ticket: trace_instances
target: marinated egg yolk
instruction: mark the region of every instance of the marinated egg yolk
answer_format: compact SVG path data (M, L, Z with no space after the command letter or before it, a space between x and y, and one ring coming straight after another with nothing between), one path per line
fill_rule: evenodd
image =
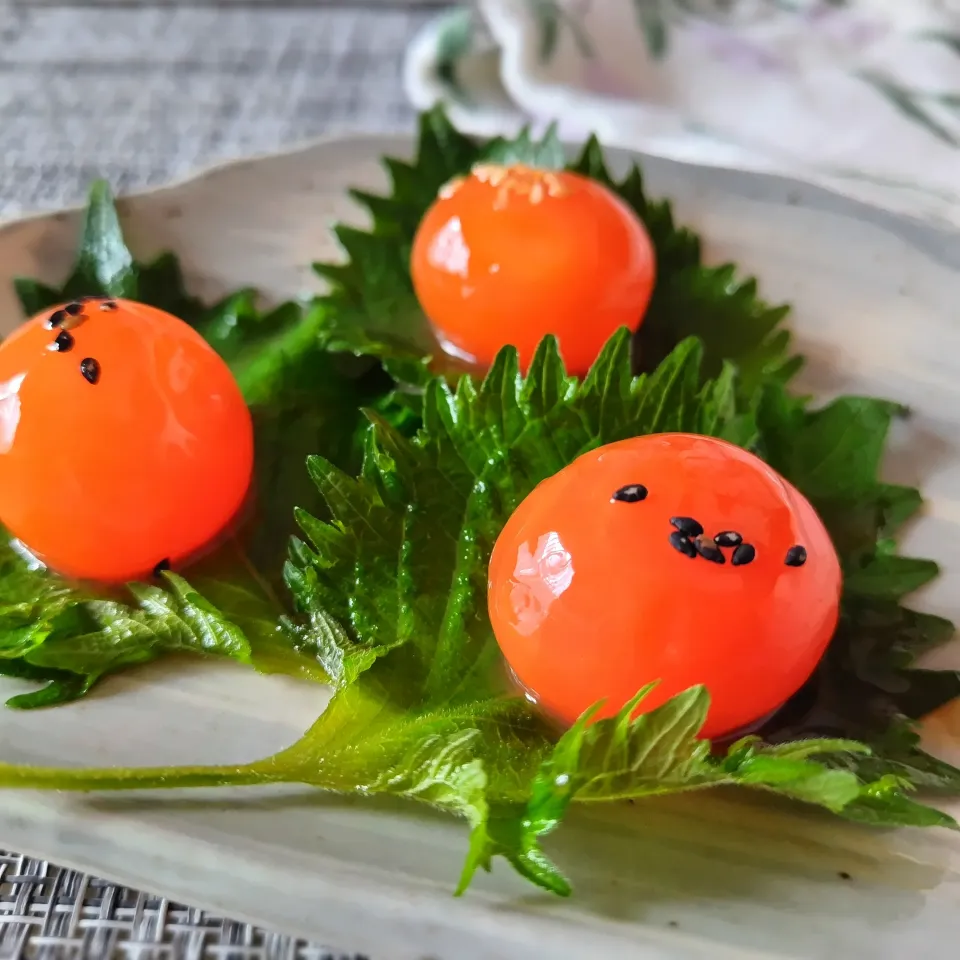
M629 207L602 184L576 173L535 170L524 166L477 165L470 175L447 184L420 223L413 245L411 269L416 295L442 346L453 355L488 367L504 344L516 345L522 370L526 370L540 341L548 334L555 334L569 372L584 375L609 337L623 325L634 331L641 325L655 282L655 254L645 227Z
M253 432L250 414L230 370L204 339L184 322L159 309L123 299L87 298L36 315L0 345L0 522L45 564L68 577L113 583L149 576L155 569L187 561L225 529L238 514L250 487L253 464Z
M647 712L692 685L705 684L712 700L703 735L712 738L740 731L781 707L813 673L837 627L842 572L830 537L810 503L790 484L754 455L721 440L685 434L662 434L626 440L589 452L537 487L510 517L495 545L489 568L489 613L499 646L518 680L550 716L569 724L595 702L605 701L598 717L613 715L648 682L660 681L638 709Z

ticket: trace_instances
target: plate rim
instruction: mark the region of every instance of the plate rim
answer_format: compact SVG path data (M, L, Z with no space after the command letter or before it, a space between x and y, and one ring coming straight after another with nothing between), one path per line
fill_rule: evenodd
M771 172L747 170L726 165L679 160L622 147L601 144L606 158L615 165L636 162L642 170L652 166L684 172L689 175L719 178L716 187L768 202L774 194L783 197L789 205L823 211L871 223L896 234L910 243L909 236L927 237L918 244L926 249L933 245L931 241L960 241L960 229L946 224L933 224L918 216L889 210L871 202L852 197L813 181ZM167 182L127 192L114 193L114 197L120 207L138 201L156 198L232 171L318 152L327 147L378 143L391 152L380 156L411 156L417 145L417 129L404 133L382 133L347 129L292 142L278 149L212 161ZM86 207L85 201L67 206L33 211L0 220L0 233L4 234L40 221L82 214ZM583 144L562 141L568 156L581 149ZM960 267L959 250L956 266Z

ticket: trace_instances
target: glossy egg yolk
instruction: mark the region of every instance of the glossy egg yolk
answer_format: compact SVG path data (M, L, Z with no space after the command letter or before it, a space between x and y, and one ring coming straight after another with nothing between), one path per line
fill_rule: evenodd
M36 315L0 345L0 522L46 565L69 577L116 583L150 575L157 566L177 565L208 545L238 514L250 485L253 461L253 434L250 414L230 370L203 338L181 320L159 309L126 300L87 299Z
M532 491L510 518L495 545L489 569L489 612L500 648L519 681L549 714L568 724L597 701L606 700L599 716L612 716L648 682L660 682L638 709L649 710L691 686L704 683L712 697L704 737L736 733L774 712L809 679L832 637L838 617L842 573L829 535L808 500L760 459L721 440L683 434L662 434L626 440L589 452Z
M521 166L503 167L480 164L468 177L448 183L422 220L413 245L411 271L417 298L446 351L487 367L505 344L518 348L521 368L526 369L540 340L549 333L556 334L569 372L585 374L608 338L623 325L635 331L641 323L655 283L654 251L645 227L625 203L600 183L574 173L542 171Z

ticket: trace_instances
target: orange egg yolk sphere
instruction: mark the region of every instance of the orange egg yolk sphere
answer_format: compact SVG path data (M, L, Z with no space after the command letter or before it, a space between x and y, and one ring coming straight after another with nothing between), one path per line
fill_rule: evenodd
M253 465L253 432L250 414L229 368L201 336L181 320L161 310L131 301L88 298L43 312L17 329L0 347L0 523L50 568L70 577L113 583L149 576L157 566L175 565L195 555L236 517L249 490Z
M754 455L720 440L685 434L662 434L626 440L589 452L537 487L510 517L494 547L489 569L489 611L496 638L517 679L550 715L568 724L597 701L606 700L598 716L612 716L647 683L660 682L638 709L646 712L693 685L705 684L712 699L703 735L711 738L741 731L782 706L814 672L836 628L841 588L841 569L829 535L809 502L790 484Z
M521 166L478 165L470 175L446 185L421 222L413 245L411 271L417 297L441 344L452 354L488 367L504 344L516 345L522 370L527 368L539 342L548 334L556 334L569 372L585 374L608 338L623 325L635 331L641 324L655 281L655 255L647 230L632 210L602 184L574 173L543 171Z

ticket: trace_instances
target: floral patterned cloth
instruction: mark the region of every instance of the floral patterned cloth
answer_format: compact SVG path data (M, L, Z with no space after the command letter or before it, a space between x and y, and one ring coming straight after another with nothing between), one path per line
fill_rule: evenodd
M960 227L960 0L479 0L480 18L464 10L445 15L414 43L408 58L407 87L418 107L444 98L461 127L484 134L512 130L528 119L539 126L556 119L565 138L577 139L594 130L605 143L695 162L777 173L812 181L863 200L936 223Z

